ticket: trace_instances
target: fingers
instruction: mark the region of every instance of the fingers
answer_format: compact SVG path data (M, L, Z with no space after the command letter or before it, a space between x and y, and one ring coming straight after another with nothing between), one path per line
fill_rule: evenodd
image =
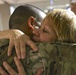
M14 47L13 42L10 41L8 48L8 56L10 56L12 51L13 45Z
M3 75L8 75L2 68L1 66L0 68L0 74Z
M3 65L5 69L8 71L6 72L0 67L0 73L1 75L26 75L25 71L21 63L17 57L14 57L14 60L18 70L18 73L7 62L3 62ZM9 72L7 73L7 72Z
M15 46L16 53L18 58L20 59L21 58L20 45L20 44L16 38L16 40L14 39L12 43L11 39L9 44L8 51L8 56L10 56L12 52L13 47Z
M34 42L30 40L28 40L27 43L35 52L36 50L37 52L38 48Z
M44 68L39 68L41 69L38 69L35 75L42 75L43 69Z
M20 75L24 74L22 75L25 75L25 71L22 64L21 63L17 57L14 57L14 60L17 67L19 73L23 73Z
M25 42L22 40L13 40L13 42L10 41L10 43L8 49L8 56L10 56L12 52L12 48L15 46L16 53L18 58L21 59L21 58L24 59L25 57L26 52L25 47Z
M10 75L17 75L17 74L7 62L3 62L3 65Z
M37 51L38 49L35 43L32 41L31 40L28 36L23 35L19 37L14 39L11 39L10 42L8 49L8 55L10 56L12 52L12 48L15 46L16 53L18 58L21 59L22 58L23 60L26 56L26 45L25 47L26 44L31 47L34 51Z
M21 57L23 60L26 56L26 49L25 42L23 40L18 42L20 42L20 45L21 53Z
M18 58L21 59L21 54L20 43L16 40L15 39L15 44L14 42L16 53Z

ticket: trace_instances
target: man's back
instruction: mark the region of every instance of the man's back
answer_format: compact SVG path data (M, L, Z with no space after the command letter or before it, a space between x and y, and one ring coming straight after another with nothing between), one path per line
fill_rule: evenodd
M27 48L26 52L27 56L26 58L21 60L22 63L27 74L28 75L35 75L36 72L38 68L39 68L43 67L44 69L44 71L42 75L76 75L76 59L75 61L76 57L76 44L62 43L58 43L59 42L55 43L37 43L36 45L38 46L39 50L37 52L33 52L31 48L27 46ZM13 60L13 59L16 54L14 49L13 47L13 52L11 57L8 57L7 54L7 50L8 50L5 46L5 52L4 50L0 56L0 62L1 60L0 65L1 66L2 66L2 62L5 61L7 61L14 69L15 70L17 71L16 65L15 64ZM8 45L8 42L5 44L4 40L3 42L4 42L2 46L4 45L8 46L6 45ZM8 41L9 40L5 40L7 41ZM1 50L1 46L0 48Z

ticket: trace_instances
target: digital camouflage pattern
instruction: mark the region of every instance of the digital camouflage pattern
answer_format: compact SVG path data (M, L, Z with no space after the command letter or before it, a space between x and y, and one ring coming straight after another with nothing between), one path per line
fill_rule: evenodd
M44 71L42 75L76 75L76 44L72 43L63 43L58 42L54 43L37 43L38 48L39 48L38 52L33 52L31 48L27 46L27 53L26 51L27 56L26 59L22 60L21 61L23 65L25 70L27 73L27 75L35 75L35 74L37 70L38 69L42 67L44 68ZM8 48L7 47L9 42L7 41L9 40L2 40L4 41L0 41L0 49L1 53L0 58L0 66L2 66L2 63L5 59L14 69L15 70L17 71L16 66L14 63L13 58L16 54L15 55L15 51L13 47L13 52L11 57L9 57L7 56L7 52Z

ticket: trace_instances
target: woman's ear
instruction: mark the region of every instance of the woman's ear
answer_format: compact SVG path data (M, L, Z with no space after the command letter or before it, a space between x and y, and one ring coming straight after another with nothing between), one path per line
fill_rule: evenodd
M28 23L28 27L32 30L34 30L33 24L34 26L35 19L32 15L30 18L29 16Z

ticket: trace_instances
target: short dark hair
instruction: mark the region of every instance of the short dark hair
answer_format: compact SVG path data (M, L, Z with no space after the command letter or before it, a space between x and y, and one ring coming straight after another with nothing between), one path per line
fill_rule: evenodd
M41 22L46 15L44 11L37 7L29 4L25 4L27 5L22 5L18 6L10 17L9 22L9 29L13 29L17 28L18 29L20 25L23 25L26 20L27 23L28 18L31 16L35 17L37 20Z

